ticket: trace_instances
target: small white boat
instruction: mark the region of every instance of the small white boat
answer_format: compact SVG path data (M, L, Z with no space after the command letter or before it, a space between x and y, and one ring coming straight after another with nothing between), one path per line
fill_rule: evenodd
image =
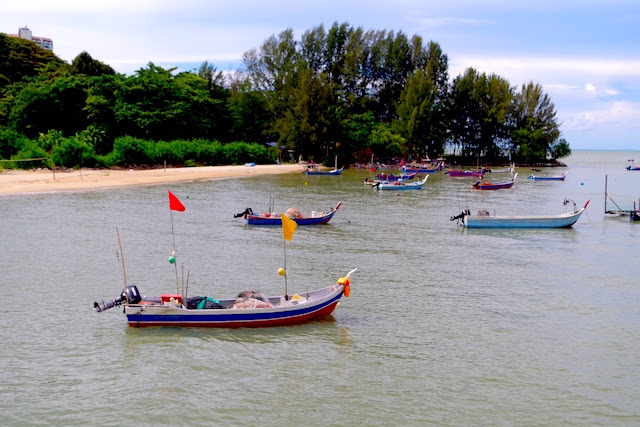
M538 229L545 228L565 228L570 227L577 222L589 203L589 199L581 209L576 209L576 203L568 199L564 199L563 206L573 202L573 211L565 213L552 215L538 215L506 216L492 215L486 210L479 211L472 215L468 209L456 216L450 218L451 221L457 220L459 225L468 228L534 228Z
M542 181L546 180L547 181L564 181L567 175L568 175L568 171L564 173L559 175L537 175L531 174L529 177L530 180Z

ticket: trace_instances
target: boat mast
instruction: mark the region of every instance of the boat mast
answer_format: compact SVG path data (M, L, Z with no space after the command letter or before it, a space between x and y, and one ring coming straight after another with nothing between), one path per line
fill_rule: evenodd
M118 240L120 251L122 265L124 282L125 288L127 287L127 282L124 258L121 241L118 228L116 225L116 229ZM127 305L129 302L129 296L128 292L125 292L125 294Z

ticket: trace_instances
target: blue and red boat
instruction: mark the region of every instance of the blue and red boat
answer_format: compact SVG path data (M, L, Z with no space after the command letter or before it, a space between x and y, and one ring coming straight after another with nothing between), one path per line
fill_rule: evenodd
M284 277L284 294L268 298L261 292L253 290L240 292L237 297L228 299L216 299L204 296L189 297L187 293L188 287L188 274L187 285L178 283L175 242L169 261L176 269L176 293L157 296L142 296L136 286L128 286L126 274L124 274L125 286L119 297L107 302L94 302L94 310L98 313L117 306L123 306L128 325L132 327L162 326L181 327L236 328L248 328L282 326L304 323L332 314L342 297L350 297L350 276L358 269L353 269L345 276L338 279L336 284L308 292L299 292L290 297L287 290L286 253L286 241L292 239L297 224L282 213L281 222L285 244L285 268L278 269L278 274ZM169 203L170 211L185 212L185 207L169 190ZM124 273L124 257L121 259ZM173 212L172 217L172 232L173 230Z
M336 206L325 211L313 211L309 214L303 215L298 208L289 208L284 214L289 218L296 222L297 225L313 225L326 224L331 220L342 204L341 200ZM234 214L234 218L244 217L248 225L282 226L281 213L254 213L251 208L247 208L243 213Z
M350 275L357 270L354 269L334 285L313 291L295 294L293 296L281 295L273 297L265 297L262 293L253 291L242 292L236 298L220 300L201 296L186 299L180 294L165 294L153 297L141 296L136 286L126 286L119 298L109 302L94 303L94 310L100 312L116 306L123 305L128 325L132 327L164 326L177 327L240 328L274 327L300 324L331 315L343 296L348 297L350 290Z

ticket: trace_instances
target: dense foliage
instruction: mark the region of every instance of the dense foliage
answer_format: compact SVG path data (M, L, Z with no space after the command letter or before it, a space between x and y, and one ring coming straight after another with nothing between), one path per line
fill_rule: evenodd
M82 52L69 65L33 42L0 35L0 159L45 158L28 165L85 166L96 167L169 164L178 165L238 164L251 161L261 163L303 158L332 165L334 156L339 155L341 164L376 159L437 157L447 149L467 158L505 159L509 155L514 161L538 162L570 155L569 145L561 136L554 105L539 84L529 83L518 89L500 76L481 73L472 68L450 80L448 73L448 57L435 42L424 43L419 36L408 37L403 32L375 31L335 23L327 30L321 25L304 32L298 41L290 28L266 39L260 47L251 49L243 55L243 69L226 75L205 61L199 69L184 73L150 64L129 76L116 73L111 67Z

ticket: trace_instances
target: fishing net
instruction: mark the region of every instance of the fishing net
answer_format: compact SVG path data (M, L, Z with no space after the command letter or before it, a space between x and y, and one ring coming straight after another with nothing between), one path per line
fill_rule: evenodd
M303 217L302 216L300 210L297 208L289 208L285 213L286 216L292 219L295 219Z
M245 291L240 293L236 299L234 303L230 308L237 309L269 308L274 308L273 304L269 300L263 293L251 290L252 291Z

